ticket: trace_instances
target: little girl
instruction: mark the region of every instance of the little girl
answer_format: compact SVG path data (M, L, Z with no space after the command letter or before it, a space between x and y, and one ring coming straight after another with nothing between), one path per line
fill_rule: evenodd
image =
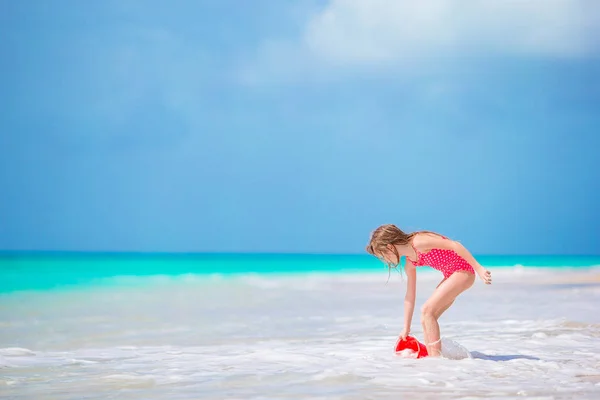
M491 284L491 273L480 265L465 247L461 244L436 233L427 231L420 231L407 234L391 223L379 227L373 232L366 249L368 253L374 255L387 264L389 268L396 268L400 263L400 257L404 256L406 260L407 289L404 306L404 327L399 338L404 339L409 335L415 302L416 290L416 266L429 266L442 272L444 278L437 287L431 297L426 301L421 310L421 318L428 355L437 357L441 354L440 331L437 320L452 304L457 296L472 286L475 279L475 271L486 284Z

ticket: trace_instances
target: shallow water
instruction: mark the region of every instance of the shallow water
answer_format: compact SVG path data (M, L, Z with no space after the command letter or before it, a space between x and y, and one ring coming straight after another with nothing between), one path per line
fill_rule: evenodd
M440 320L444 343L465 346L471 358L455 359L440 358L410 359L393 354L394 344L402 327L403 283L395 274L386 286L387 274L302 274L285 277L254 275L221 279L195 276L108 279L101 285L60 290L5 293L0 296L0 397L12 399L80 399L103 398L128 399L278 399L282 398L373 399L417 398L422 399L481 398L600 399L600 285L565 283L569 273L557 271L500 271L495 272L492 287L478 283L469 291L461 296ZM422 340L418 309L440 281L436 274L419 274L413 335ZM564 284L541 284L540 280L550 277Z

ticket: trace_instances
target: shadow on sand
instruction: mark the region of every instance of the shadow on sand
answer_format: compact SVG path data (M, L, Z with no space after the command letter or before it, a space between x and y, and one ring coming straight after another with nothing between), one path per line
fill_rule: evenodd
M540 360L539 358L531 356L523 355L487 355L480 352L474 351L470 352L471 356L475 359L480 359L494 361L508 361L517 359Z

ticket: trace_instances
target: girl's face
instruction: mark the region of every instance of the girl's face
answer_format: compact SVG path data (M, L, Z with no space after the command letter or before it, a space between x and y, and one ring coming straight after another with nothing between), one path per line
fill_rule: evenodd
M382 250L379 258L384 260L384 262L388 264L397 265L400 263L399 256L388 247L388 248Z

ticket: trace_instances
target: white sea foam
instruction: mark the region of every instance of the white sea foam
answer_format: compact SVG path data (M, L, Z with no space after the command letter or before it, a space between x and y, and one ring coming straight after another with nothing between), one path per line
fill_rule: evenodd
M35 356L35 353L28 349L15 347L13 348L1 348L0 351L0 355L3 356L19 357L26 356Z
M440 320L443 357L416 359L398 357L393 348L402 326L404 282L393 275L386 285L387 274L313 274L305 276L253 276L205 280L188 276L182 279L131 278L126 285L107 285L81 290L11 294L0 298L0 390L6 397L43 398L48 392L56 399L115 396L120 399L199 398L346 398L350 399L445 398L561 398L594 399L600 397L600 315L597 311L600 294L594 275L564 273L553 270L494 270L494 285L488 286L479 283L459 298ZM423 336L419 321L419 309L441 279L437 274L420 274L412 334L422 340Z

